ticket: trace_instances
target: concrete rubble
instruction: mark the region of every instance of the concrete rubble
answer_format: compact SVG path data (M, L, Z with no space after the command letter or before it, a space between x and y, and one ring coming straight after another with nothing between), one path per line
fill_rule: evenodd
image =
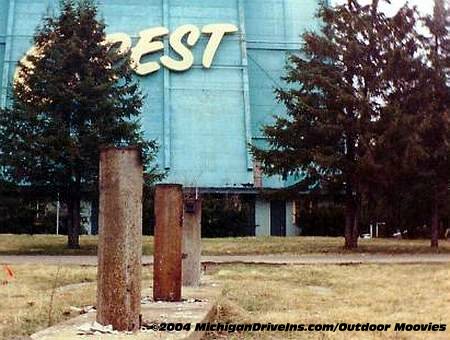
M54 326L33 334L31 338L37 340L83 340L122 339L191 339L201 339L204 333L194 331L196 323L211 322L215 315L218 299L222 291L222 286L209 280L205 276L201 285L197 288L183 287L183 299L179 302L171 302L153 301L150 289L144 290L141 300L141 308L142 320L140 332L116 332L111 325L103 326L96 322L96 309L92 306L75 309L80 315ZM155 331L153 326L162 323L191 323L191 331L165 332Z

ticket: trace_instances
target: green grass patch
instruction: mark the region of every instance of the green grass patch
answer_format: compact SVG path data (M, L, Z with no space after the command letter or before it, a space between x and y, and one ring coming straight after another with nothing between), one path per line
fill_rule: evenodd
M203 239L202 244L203 248L202 255L250 255L283 254L303 255L312 254L338 254L357 253L380 254L407 254L412 253L417 254L450 253L450 242L442 240L438 250L430 248L429 240L407 240L385 239L359 240L359 249L350 251L343 249L344 239L340 237L287 237L283 238L277 237L242 237L234 238ZM80 241L81 249L66 249L67 236L45 235L19 235L1 234L0 239L0 255L97 255L97 236L81 236ZM147 236L143 240L143 255L153 255L153 237Z

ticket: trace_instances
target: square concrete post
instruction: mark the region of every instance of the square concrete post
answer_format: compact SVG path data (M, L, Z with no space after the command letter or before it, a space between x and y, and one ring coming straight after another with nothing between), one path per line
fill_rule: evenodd
M99 209L99 232L98 255L97 288L97 322L103 325L112 325L115 330L124 331L138 331L140 326L139 321L141 298L141 264L142 242L142 211L143 169L139 149L131 148L112 148L102 149L100 156L100 169L99 188L100 192Z
M155 219L154 242L154 259L153 296L155 301L181 301L182 257L182 235L183 213L183 193L181 185L171 184L156 185L155 198Z
M189 199L185 201L183 225L183 251L182 272L183 286L192 286L194 287L199 286L201 273L201 219L202 207L200 199Z

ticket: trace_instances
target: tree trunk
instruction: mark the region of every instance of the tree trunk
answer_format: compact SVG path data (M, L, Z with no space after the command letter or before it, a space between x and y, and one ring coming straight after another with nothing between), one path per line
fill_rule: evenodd
M80 180L79 176L76 176L76 180L72 187L69 194L68 201L68 216L69 220L68 227L68 249L80 249L79 241L79 237L81 226L81 221L80 212L81 214L80 203L81 199L80 194L81 191L80 186Z
M358 241L360 232L359 225L361 210L361 201L359 197L358 197L355 202L354 209L355 209L352 233L352 237L354 245L354 249L358 247Z
M353 197L352 198L352 193L347 193L346 197L345 218L345 249L353 249L357 247L357 241L355 241L354 234L356 212L355 205L355 201Z
M68 222L67 226L68 244L69 249L79 249L79 244L80 222L81 222L80 215L80 202L78 198L78 200L71 196L68 203Z
M436 194L433 199L431 217L431 247L434 248L438 248L439 230L439 200Z

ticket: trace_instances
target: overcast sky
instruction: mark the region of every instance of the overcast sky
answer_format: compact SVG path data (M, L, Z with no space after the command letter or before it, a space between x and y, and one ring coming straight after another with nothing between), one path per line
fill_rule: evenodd
M433 9L434 5L434 0L408 0L409 4L417 6L421 14L432 14ZM379 2L382 3L381 7L387 15L393 15L401 6L407 2L406 0L391 0L391 6L381 1ZM347 0L332 0L333 4L345 2ZM361 0L361 3L370 3L372 0Z

